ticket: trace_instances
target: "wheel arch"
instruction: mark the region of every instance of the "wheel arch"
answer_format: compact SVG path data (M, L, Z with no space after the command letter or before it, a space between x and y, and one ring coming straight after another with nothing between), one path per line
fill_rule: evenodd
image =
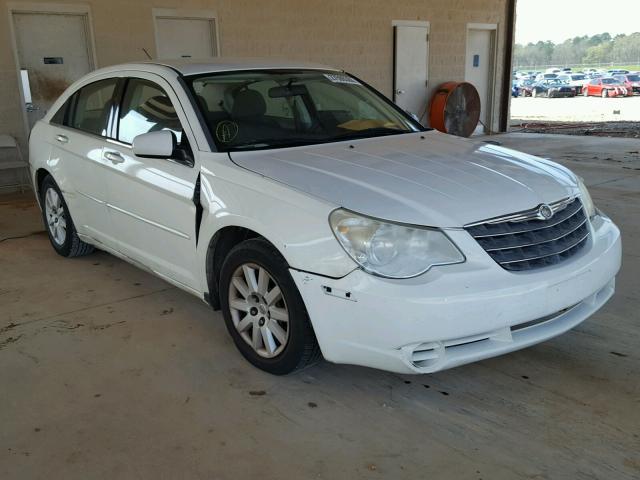
M231 250L237 245L246 240L254 238L262 238L270 244L284 257L276 245L266 237L253 229L237 225L227 225L216 231L209 241L205 258L206 278L208 293L206 300L215 310L220 310L219 289L219 273L226 257Z
M35 175L35 187L36 199L40 205L41 193L41 187L43 182L45 178L52 174L46 169L41 167L36 170Z

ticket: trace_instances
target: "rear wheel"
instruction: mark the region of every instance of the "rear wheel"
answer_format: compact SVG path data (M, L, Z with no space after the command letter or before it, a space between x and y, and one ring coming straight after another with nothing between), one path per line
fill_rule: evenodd
M533 98L536 98L537 96L537 91L534 87L534 89L532 89L532 93L531 94Z
M69 257L83 256L93 252L95 247L82 241L78 236L76 231L66 203L62 194L59 188L51 176L49 174L43 181L40 188L42 212L43 218L51 244L56 252L62 256Z
M236 346L247 360L255 366L272 374L283 375L315 363L321 355L303 300L290 274L285 260L277 250L264 239L250 239L233 248L225 260L220 275L220 301L227 328Z
M585 97L588 97L589 96L588 92L588 88L584 87L582 93Z
M607 98L609 95L609 93L607 89L603 89L601 93L602 98Z

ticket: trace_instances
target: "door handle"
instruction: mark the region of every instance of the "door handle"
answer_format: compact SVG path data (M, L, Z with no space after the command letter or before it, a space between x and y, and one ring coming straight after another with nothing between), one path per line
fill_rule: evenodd
M119 152L112 151L108 151L104 153L104 158L110 161L115 164L123 163L125 160Z
M59 134L55 137L57 141L64 144L68 143L69 140L67 136L60 134Z

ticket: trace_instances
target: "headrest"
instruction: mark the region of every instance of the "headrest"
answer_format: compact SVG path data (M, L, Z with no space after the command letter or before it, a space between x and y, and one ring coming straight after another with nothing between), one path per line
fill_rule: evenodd
M266 104L262 95L258 92L254 90L244 89L237 93L234 98L232 113L232 117L235 119L240 119L250 117L256 117L263 116L266 112Z
M176 121L178 118L175 110L168 97L163 96L155 96L149 98L146 102L139 107L140 111L144 113L147 117L159 121Z

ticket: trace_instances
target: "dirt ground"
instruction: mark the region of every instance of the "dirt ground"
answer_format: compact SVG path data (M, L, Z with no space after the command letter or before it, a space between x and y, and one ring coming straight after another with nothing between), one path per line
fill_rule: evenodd
M557 160L584 177L597 204L623 229L624 258L614 298L597 314L565 335L519 352L431 375L411 376L325 362L292 376L274 377L251 367L236 351L220 316L198 299L104 252L73 260L56 256L42 230L38 210L31 196L0 196L0 480L47 479L83 480L146 479L297 479L595 480L637 480L640 476L640 225L640 158L637 140L551 135L512 134L490 137L504 145Z

